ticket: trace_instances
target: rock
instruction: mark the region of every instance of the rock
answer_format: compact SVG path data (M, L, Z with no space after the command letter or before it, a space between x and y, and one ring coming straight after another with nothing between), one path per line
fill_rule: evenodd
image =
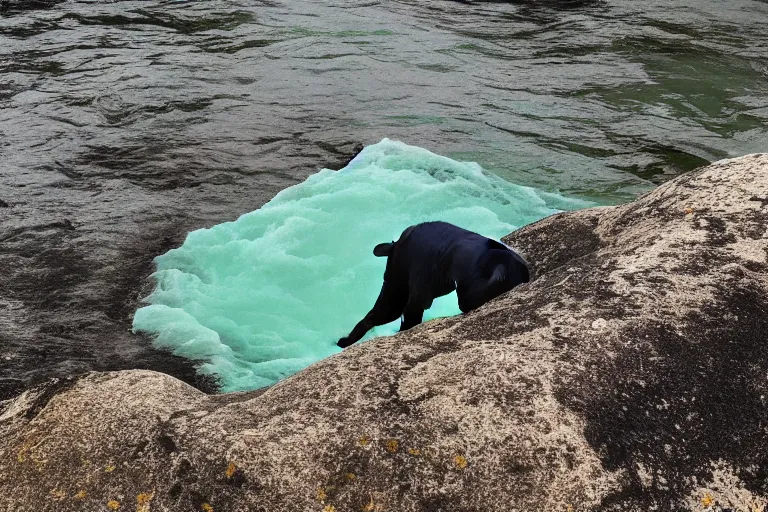
M171 377L150 371L96 373L32 389L0 405L0 510L124 510L317 511L705 510L763 510L768 490L768 155L753 155L717 163L669 182L631 204L558 214L512 234L504 241L524 251L538 278L464 316L429 322L402 334L354 346L264 391L208 396Z

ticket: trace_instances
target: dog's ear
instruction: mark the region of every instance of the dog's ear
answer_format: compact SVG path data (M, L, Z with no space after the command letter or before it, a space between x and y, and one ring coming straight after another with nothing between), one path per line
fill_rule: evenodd
M392 252L394 245L394 241L389 243L385 243L379 244L373 249L373 254L378 257L382 257L389 256Z
M492 283L501 283L507 279L507 272L506 265L500 264L496 265L493 271L489 280Z

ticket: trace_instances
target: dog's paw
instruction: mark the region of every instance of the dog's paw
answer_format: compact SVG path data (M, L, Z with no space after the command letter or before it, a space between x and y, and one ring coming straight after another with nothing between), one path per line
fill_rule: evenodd
M337 345L338 347L345 348L353 344L348 338L349 337L343 337L338 340Z

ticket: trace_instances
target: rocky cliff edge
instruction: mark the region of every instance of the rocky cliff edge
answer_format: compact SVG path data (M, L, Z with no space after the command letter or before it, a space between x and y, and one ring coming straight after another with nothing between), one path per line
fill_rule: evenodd
M437 511L726 510L763 511L768 497L768 153L723 161L679 177L630 204L558 214L513 233L504 241L522 250L536 270L536 279L467 315L427 323L405 333L356 345L264 391L210 396L164 374L145 371L94 373L29 390L16 399L0 403L0 511L131 510L148 511Z

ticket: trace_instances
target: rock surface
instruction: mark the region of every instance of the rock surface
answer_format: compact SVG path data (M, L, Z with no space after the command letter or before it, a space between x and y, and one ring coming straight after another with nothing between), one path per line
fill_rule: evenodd
M712 165L677 178L631 204L556 215L512 234L506 241L522 250L537 270L537 279L464 316L429 322L408 332L358 345L319 363L265 391L209 396L169 376L147 370L94 374L30 390L0 406L0 510L60 511L64 510L351 511L672 510L764 510L768 490L768 155L752 155Z

